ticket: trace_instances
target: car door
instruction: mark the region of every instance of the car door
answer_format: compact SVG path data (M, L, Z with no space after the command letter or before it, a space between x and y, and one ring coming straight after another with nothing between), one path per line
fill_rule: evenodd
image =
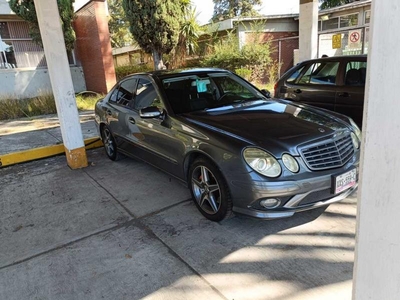
M129 131L128 138L130 142L129 152L138 157L180 178L183 178L183 169L181 166L184 155L185 148L183 142L179 139L173 125L175 121L166 115L164 103L161 98L160 94L155 85L149 77L143 77L138 78L138 82L134 100L130 106L127 115L128 129ZM140 118L140 109L151 106L156 107L164 114L160 117L154 118Z
M367 62L365 58L360 58L358 59L353 59L343 62L341 69L341 82L338 86L335 102L335 111L351 117L360 127L362 123L365 89L365 83Z
M300 75L292 81L289 78L286 82L286 93L285 98L298 102L324 108L330 110L334 110L336 91L336 86L337 72L339 68L339 62L335 61L328 61L319 61L313 62L306 66Z
M133 76L121 81L114 89L111 93L106 105L104 106L106 122L113 134L116 140L118 148L123 150L127 150L128 146L127 142L131 128L134 124L130 124L128 117L130 110L129 108L133 101L137 83L137 78Z

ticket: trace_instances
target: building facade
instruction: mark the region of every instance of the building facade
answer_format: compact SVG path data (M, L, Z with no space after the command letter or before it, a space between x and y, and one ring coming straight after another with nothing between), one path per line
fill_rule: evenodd
M318 56L326 55L330 56L360 54L366 54L368 51L369 33L369 29L371 14L371 0L360 0L342 6L330 9L322 10L319 13L319 20L318 27L319 31L318 42Z
M318 57L325 55L331 56L361 54L366 54L368 49L369 26L371 15L371 0L360 0L345 5L329 9L319 11L318 32ZM228 30L235 30L241 46L249 41L247 37L254 33L255 28L264 37L263 40L269 42L274 50L271 58L279 64L278 74L278 78L291 67L299 62L298 54L299 40L299 14L291 14L289 15L276 15L253 18L237 18L225 20L211 25L214 31L222 34Z
M33 42L29 34L29 24L12 13L7 0L0 0L0 98L14 99L35 97L39 95L53 93L48 72L45 55L42 47ZM115 73L109 36L108 21L108 10L106 0L76 0L75 5L75 15L74 26L77 40L74 51L67 52L75 94L87 90L105 94L115 83Z
M0 98L28 98L37 96L41 94L51 93L51 84L47 69L46 61L43 49L38 44L34 43L29 35L29 26L26 22L15 15L11 10L6 0L0 0ZM73 52L69 52L68 56L74 87L76 92L85 91L86 87L82 69L77 62Z

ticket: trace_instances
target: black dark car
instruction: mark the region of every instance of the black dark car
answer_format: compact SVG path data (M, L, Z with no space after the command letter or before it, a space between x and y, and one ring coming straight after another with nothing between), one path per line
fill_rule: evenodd
M340 113L349 116L360 126L362 122L365 82L366 77L367 55L354 55L348 56L328 57L304 61L293 67L284 74L275 85L275 97L311 105Z
M356 189L358 172L360 131L351 119L339 114L333 114L310 107L306 107L282 100L273 100L249 83L231 72L218 69L199 69L182 71L161 71L131 75L121 80L104 99L98 101L95 107L96 123L104 143L107 156L116 161L121 153L141 159L187 183L197 207L204 216L213 221L220 221L235 212L261 218L276 218L292 216L296 212L311 209L342 200Z

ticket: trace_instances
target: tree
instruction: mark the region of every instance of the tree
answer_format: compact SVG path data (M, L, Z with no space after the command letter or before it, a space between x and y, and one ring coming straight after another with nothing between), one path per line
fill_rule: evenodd
M326 9L335 7L339 6L353 2L355 1L353 0L320 0L321 4L320 9Z
M35 8L33 0L10 0L9 5L11 9L15 14L23 19L28 22L30 26L29 33L33 41L43 47L41 38L40 31ZM72 24L74 16L74 12L73 5L74 0L57 0L58 7L63 30L66 49L70 51L74 48L74 44L76 39L74 30Z
M135 43L129 30L129 22L126 17L125 12L122 6L122 0L108 0L108 5L109 13L110 17L108 22L110 34L111 42L111 46L114 48L120 48L126 46L131 45Z
M258 12L254 8L254 6L263 4L261 0L213 0L214 4L214 11L212 19L214 21L219 21L240 16L244 17L259 16Z
M165 68L163 61L163 54L168 54L177 45L181 24L183 19L180 0L123 0L123 7L130 24L130 30L134 38L142 49L147 53L152 54L154 62L154 66L156 70Z
M190 1L191 0L181 0L181 8L183 15L182 22L180 26L180 30L178 39L178 43L171 53L169 64L169 67L175 68L177 67L181 67L185 65L185 60L188 54L195 54L197 50L198 46L197 40L202 32L201 28L197 21L197 14Z

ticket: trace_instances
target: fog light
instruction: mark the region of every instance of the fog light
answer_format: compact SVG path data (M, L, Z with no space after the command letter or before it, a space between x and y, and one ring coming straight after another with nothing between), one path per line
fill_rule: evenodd
M280 200L278 199L271 198L269 199L265 199L260 201L260 205L265 208L271 209L276 207L280 205Z

